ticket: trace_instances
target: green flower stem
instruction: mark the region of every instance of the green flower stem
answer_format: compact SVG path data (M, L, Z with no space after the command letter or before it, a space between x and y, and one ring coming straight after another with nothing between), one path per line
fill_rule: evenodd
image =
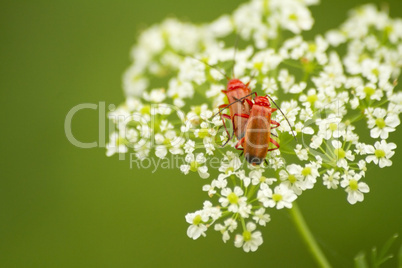
M290 208L290 213L295 224L298 230L308 247L311 253L319 265L321 267L326 268L330 268L331 266L323 253L318 245L306 223L300 210L296 202L293 202L292 204L293 206L291 210Z

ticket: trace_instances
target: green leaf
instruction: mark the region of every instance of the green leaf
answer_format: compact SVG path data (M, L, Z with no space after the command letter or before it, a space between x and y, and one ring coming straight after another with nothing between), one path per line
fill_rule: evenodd
M398 234L394 234L391 238L388 239L380 251L377 257L376 254L377 253L375 248L373 249L372 254L373 266L375 267L379 267L388 260L392 258L393 258L393 254L388 253L393 243L394 243L398 236Z
M360 252L356 255L354 259L355 267L358 268L367 268L369 267L367 262L365 253L362 251Z
M378 267L376 266L377 256L377 248L375 247L373 247L371 253L371 263L374 267Z
M399 262L398 267L401 268L402 268L402 246L401 246L398 253L398 258Z
M391 238L390 237L384 245L379 254L379 256L380 258L384 256L388 252L392 245L398 237L398 234L394 234Z

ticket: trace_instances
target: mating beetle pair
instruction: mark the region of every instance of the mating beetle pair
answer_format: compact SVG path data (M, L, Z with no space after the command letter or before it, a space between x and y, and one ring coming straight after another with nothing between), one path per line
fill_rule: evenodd
M279 149L280 145L271 136L271 130L279 126L281 124L271 119L272 114L278 109L272 107L269 99L276 105L287 121L290 124L288 120L273 100L268 95L264 96L258 96L256 92L250 92L249 83L245 84L238 79L233 78L228 81L227 90L221 90L227 96L229 104L220 105L221 110L218 112L221 116L225 129L229 136L228 140L225 144L233 137L229 133L224 122L224 118L232 120L233 134L237 137L238 141L235 148L239 150L243 150L246 160L253 165L259 165L264 162L268 151ZM229 108L230 115L222 114L222 110ZM269 148L270 144L274 144L275 148ZM255 95L254 101L250 98L253 94Z

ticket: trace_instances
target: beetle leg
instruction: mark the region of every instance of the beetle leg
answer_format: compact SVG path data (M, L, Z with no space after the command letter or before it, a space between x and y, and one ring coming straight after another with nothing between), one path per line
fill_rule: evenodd
M235 116L242 117L248 119L250 116L247 114L234 114L233 116L233 120Z
M219 105L218 108L220 109L224 108L228 106L228 104L221 104L223 105Z
M245 150L242 148L238 148L239 146L243 146L243 145L245 138L246 137L244 137L240 139L235 146L235 149L240 150Z
M222 145L222 147L224 146L230 141L231 137L231 136L227 128L225 123L224 118L231 120L232 119L229 115L225 114L221 114L221 117L223 125L228 136L228 140Z
M221 116L222 118L231 119L230 115L226 114L222 114Z
M268 151L272 151L278 149L279 149L280 145L279 146L278 142L271 138L270 137L270 142L274 145L278 147L274 148L268 149Z
M234 119L236 116L248 119L250 116L247 114L234 114L232 118L233 131L235 132L236 131L234 121Z
M276 121L272 120L271 119L271 124L275 125L276 126L271 126L271 129L276 128L280 126L280 123Z
M250 109L253 107L253 102L251 100L247 99L244 100L247 101L248 105L249 103Z

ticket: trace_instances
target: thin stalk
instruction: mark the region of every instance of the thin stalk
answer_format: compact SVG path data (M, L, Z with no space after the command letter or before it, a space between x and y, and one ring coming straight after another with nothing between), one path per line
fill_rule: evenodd
M290 209L290 213L295 224L299 232L307 246L308 246L309 250L320 267L326 268L330 268L331 266L320 248L317 243L306 223L300 210L295 201L291 204L293 205L292 209Z

